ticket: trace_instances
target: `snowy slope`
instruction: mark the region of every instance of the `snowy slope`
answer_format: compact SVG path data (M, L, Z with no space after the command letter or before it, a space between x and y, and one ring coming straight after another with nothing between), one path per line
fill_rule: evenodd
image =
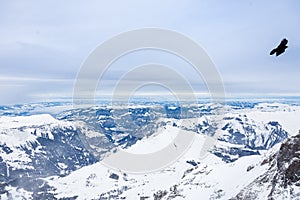
M62 121L58 120L47 114L11 117L3 116L0 117L0 192L5 197L17 198L18 195L25 196L31 195L33 197L40 198L43 192L46 192L48 187L45 182L40 179L52 175L65 175L73 171L82 167L96 162L96 160L84 147L79 139L77 130L71 122ZM22 188L25 190L18 190Z
M33 168L33 166L27 164L32 162L30 155L25 152L23 148L30 148L33 144L38 143L38 137L46 136L53 141L54 138L52 133L52 129L57 128L70 127L72 123L68 122L62 122L53 118L47 114L40 115L36 115L24 117L25 116L9 117L4 116L0 117L0 146L3 148L1 149L7 153L1 155L2 159L12 170L17 169ZM39 152L38 148L36 152Z
M265 168L255 168L247 173L247 168L252 165L257 165L262 158L258 156L245 157L233 163L225 163L211 153L203 160L199 160L199 150L207 136L198 134L192 146L185 155L170 166L160 171L141 175L129 174L119 171L115 171L107 168L99 163L78 170L63 178L53 177L48 179L49 184L57 189L55 192L57 198L78 196L78 199L109 198L116 198L138 199L142 197L152 197L166 191L166 195L164 199L171 198L172 196L183 197L187 199L195 199L200 196L204 199L220 195L225 199L233 196L237 193L244 187L256 178L258 174L262 173ZM155 134L145 140L139 141L127 151L145 153L145 147L159 148L161 147L151 144L165 144L172 137L170 133L174 131L174 127L167 126L166 131ZM117 174L118 180L110 178L111 174ZM236 180L234 184L232 182L233 178Z

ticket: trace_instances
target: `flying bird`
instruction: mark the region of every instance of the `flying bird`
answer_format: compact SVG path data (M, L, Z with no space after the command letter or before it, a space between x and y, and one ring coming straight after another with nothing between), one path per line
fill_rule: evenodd
M288 48L288 45L287 47L288 40L285 38L284 38L277 47L270 52L270 55L273 55L275 52L277 57L278 56L284 52L285 52L286 48Z

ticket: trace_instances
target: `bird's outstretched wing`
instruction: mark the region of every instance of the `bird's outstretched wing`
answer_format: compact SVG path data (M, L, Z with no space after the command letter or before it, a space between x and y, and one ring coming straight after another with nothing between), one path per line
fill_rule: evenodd
M278 49L273 49L270 53L270 55L272 55L277 52L275 51Z

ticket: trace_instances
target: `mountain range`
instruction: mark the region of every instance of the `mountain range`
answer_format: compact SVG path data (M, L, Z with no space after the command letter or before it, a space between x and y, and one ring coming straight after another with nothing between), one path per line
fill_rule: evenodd
M122 104L113 106L108 104L79 107L73 107L71 103L62 102L29 104L0 107L0 199L189 199L299 199L300 193L300 139L299 130L300 108L297 104L285 102L278 103L272 102L250 102L230 101L223 105L205 102L197 104L185 104L181 105L169 102L145 103L138 105L126 105ZM171 143L179 130L184 134L195 134L194 141L184 155L170 165L153 172L141 174L135 174L109 168L103 164L102 160L112 152L125 151L140 154L153 152L162 148ZM199 156L200 150L207 139L216 136L216 140L203 159ZM221 107L225 112L217 118L222 120L216 122L216 116Z

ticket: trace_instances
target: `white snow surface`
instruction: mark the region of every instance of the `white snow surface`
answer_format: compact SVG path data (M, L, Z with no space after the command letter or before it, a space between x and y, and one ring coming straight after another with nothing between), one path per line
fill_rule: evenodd
M254 167L251 171L247 172L247 168L251 165L257 165L262 158L259 156L251 156L242 158L233 163L225 163L215 156L209 153L204 160L199 160L199 149L207 137L203 135L197 135L194 142L191 147L185 155L171 165L159 171L145 174L126 174L125 172L112 170L99 163L80 169L63 178L57 177L52 177L47 179L50 184L57 189L55 192L57 198L76 196L80 199L90 199L102 197L110 197L108 195L119 194L119 197L125 197L128 199L138 199L141 197L153 197L153 194L160 190L166 190L170 193L170 187L176 185L180 195L186 199L196 199L200 197L204 199L208 199L214 195L218 195L218 191L225 199L232 197L248 184L256 178L264 169ZM161 131L141 141L127 151L132 151L145 152L144 146L154 149L159 146L154 145L156 140L165 140L164 142L159 141L158 144L169 141L169 136L176 128L170 126L166 126L166 131ZM201 162L196 167L186 162L194 159L195 162ZM109 177L113 172L119 176L119 180L115 180Z
M54 139L51 131L54 127L68 127L72 126L72 123L58 120L54 118L48 114L40 114L42 115L22 116L13 117L1 116L0 119L0 145L4 145L8 147L13 151L8 154L6 153L1 154L2 159L10 166L16 169L20 169L33 168L27 163L31 162L31 158L19 147L26 146L30 143L38 143L37 138L39 136L42 134L48 134L49 139ZM36 132L36 135L32 134L32 133Z

